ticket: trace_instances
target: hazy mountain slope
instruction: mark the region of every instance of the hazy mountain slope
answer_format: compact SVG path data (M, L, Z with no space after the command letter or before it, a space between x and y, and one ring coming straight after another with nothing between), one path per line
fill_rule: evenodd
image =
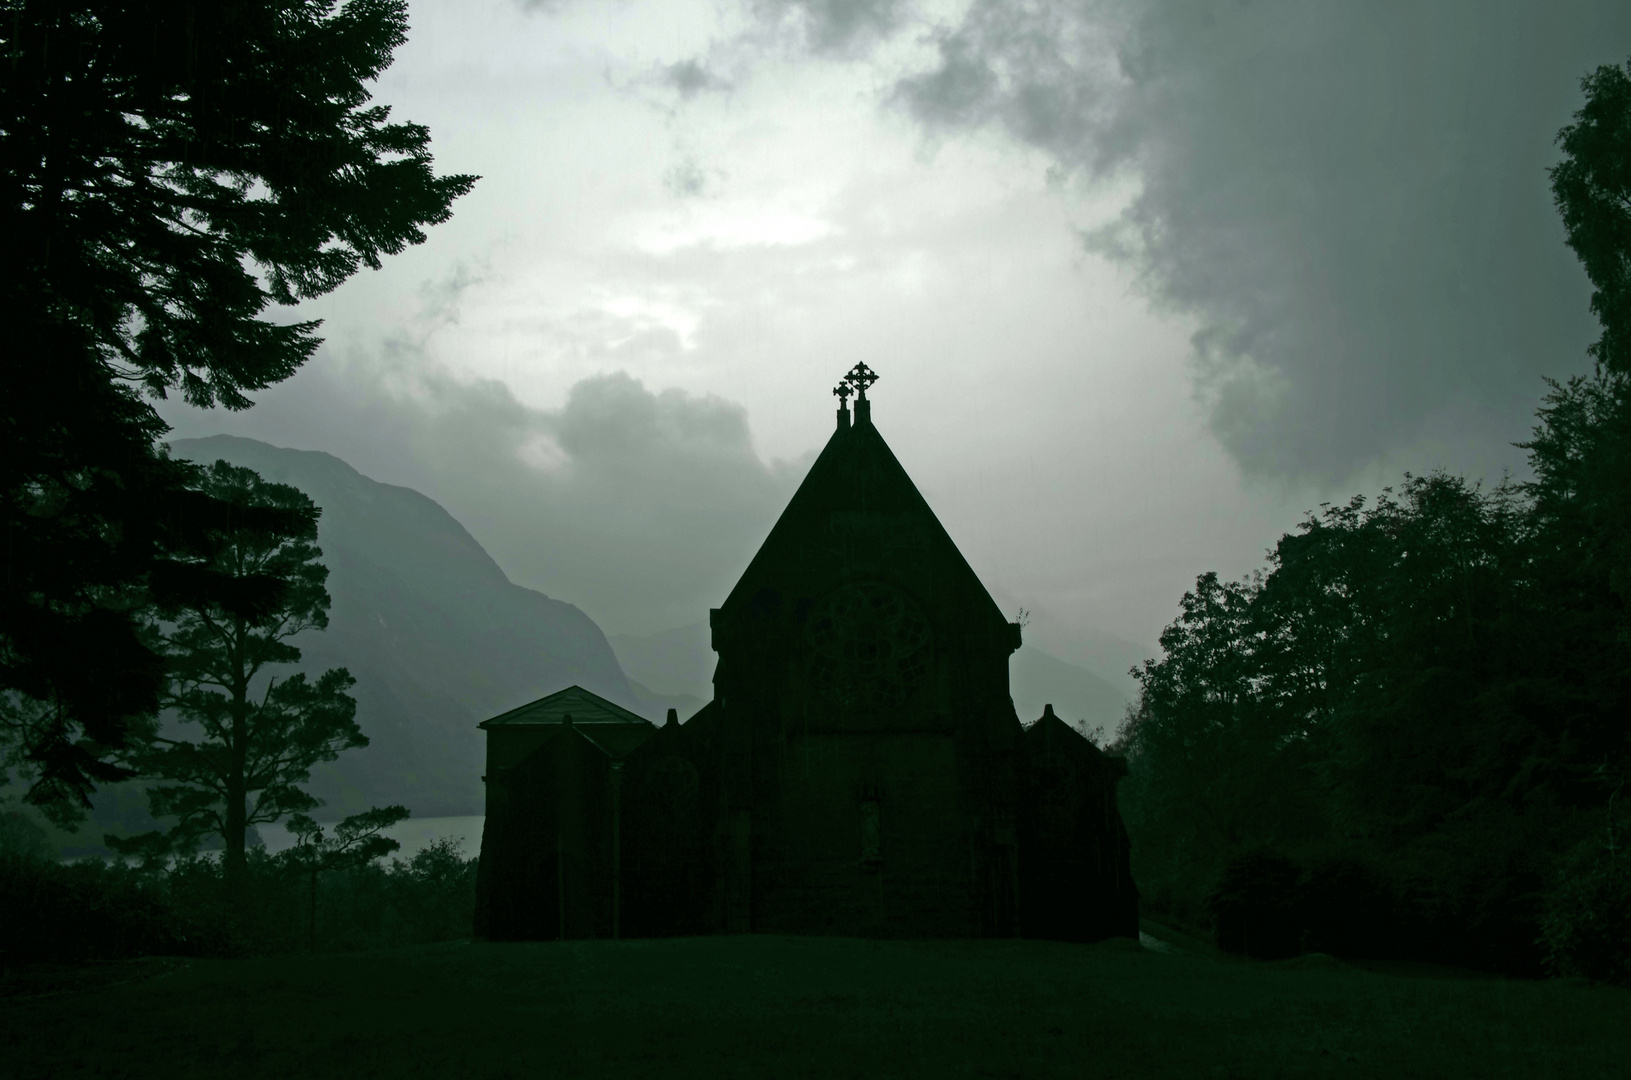
M1112 686L1128 698L1135 698L1139 692L1138 684L1128 669L1141 666L1146 658L1161 655L1158 647L1140 644L1102 630L1078 628L1073 631L1045 638L1050 656L1070 659L1065 662L1085 670Z
M1059 659L1032 646L1022 646L1010 659L1010 693L1021 722L1027 724L1039 718L1046 704L1052 704L1057 715L1071 724L1084 720L1089 731L1102 724L1107 738L1113 736L1123 717L1129 698L1122 690L1094 672Z
M476 722L575 682L643 715L662 716L632 689L601 629L579 608L513 584L464 528L436 502L410 489L375 482L328 454L276 448L250 439L218 436L172 443L175 455L205 462L221 459L254 469L265 479L297 486L323 508L319 531L332 601L329 629L299 638L307 671L345 665L357 680L358 719L371 744L313 772L312 790L328 802L328 815L398 801L420 816L482 813L483 741Z
M614 635L609 638L625 672L633 679L655 691L685 695L695 699L699 706L712 699L712 680L716 659L710 643L710 631L707 622L703 621L645 636Z

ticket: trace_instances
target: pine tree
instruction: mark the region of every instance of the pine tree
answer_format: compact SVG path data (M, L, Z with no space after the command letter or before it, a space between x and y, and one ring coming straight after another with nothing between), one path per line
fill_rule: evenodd
M0 497L5 546L0 601L0 751L32 777L31 799L70 818L95 784L129 774L108 756L156 705L164 677L161 659L139 636L147 608L191 602L222 585L196 556L215 517L189 465L168 459L157 441L166 429L150 402L175 390L192 404L247 408L253 393L291 376L319 345L317 322L278 320L270 309L327 293L356 271L421 240L476 178L434 175L426 128L392 121L367 91L406 36L403 0L126 0L0 0L0 231L8 248L0 266L0 325L6 326L6 392L0 395ZM253 619L271 596L271 582L239 580L233 594L238 616Z
M144 777L157 782L148 790L153 815L178 820L166 837L149 834L130 842L107 838L110 845L134 851L190 847L211 833L224 841L223 871L230 895L242 890L247 829L316 808L320 801L301 788L312 766L369 743L354 720L355 702L347 692L355 681L344 668L329 669L313 680L287 669L302 657L292 638L327 626L326 568L316 543L319 511L303 493L290 486L262 481L253 471L218 461L203 472L203 491L240 514L209 534L208 564L226 582L268 578L279 584L279 598L251 618L215 596L201 596L152 629L169 674L161 726L147 734L129 762ZM251 512L264 507L284 511L281 522L258 518Z

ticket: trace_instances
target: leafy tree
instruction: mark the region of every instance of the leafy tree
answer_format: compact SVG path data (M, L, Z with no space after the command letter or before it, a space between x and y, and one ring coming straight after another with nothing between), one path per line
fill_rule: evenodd
M1550 172L1554 197L1570 243L1594 287L1590 308L1599 320L1603 334L1588 350L1598 364L1594 375L1552 384L1531 443L1527 444L1537 476L1529 490L1557 539L1579 563L1574 586L1598 593L1604 584L1619 604L1623 630L1623 607L1631 595L1631 175L1631 173L1631 60L1623 68L1606 64L1581 80L1587 101L1557 138L1565 156Z
M1584 758L1594 759L1592 788L1604 800L1613 786L1605 778L1631 774L1631 728L1623 721L1631 691L1631 63L1602 66L1581 81L1587 101L1557 138L1565 156L1550 172L1555 201L1573 247L1594 287L1591 306L1601 325L1603 335L1589 350L1597 363L1593 374L1551 383L1530 442L1526 443L1534 476L1525 491L1533 501L1537 542L1535 572L1550 602L1547 635L1560 667L1567 666L1575 700L1573 725Z
M356 271L425 238L422 226L442 222L475 177L434 175L425 127L392 122L367 91L407 34L404 0L0 0L0 227L8 252L0 264L0 316L12 361L0 407L0 512L4 513L5 573L0 593L0 735L12 761L34 777L30 798L69 817L97 783L129 775L107 756L157 704L164 680L162 660L140 636L148 605L193 604L219 585L196 557L220 511L201 506L192 470L155 446L166 428L147 399L178 389L191 404L246 408L252 393L290 376L318 346L317 322L279 320L267 309L327 293ZM240 577L232 604L251 622L276 590Z
M1590 306L1602 325L1602 337L1588 350L1601 366L1612 374L1631 375L1631 63L1629 59L1624 68L1605 64L1581 80L1587 102L1557 137L1565 158L1550 170L1555 202L1565 226L1570 247L1574 249L1595 289Z
M1577 779L1590 765L1587 717L1573 707L1569 677L1532 638L1545 609L1534 585L1527 509L1513 486L1483 491L1454 476L1408 477L1400 492L1328 508L1279 541L1262 576L1229 585L1203 574L1161 640L1165 656L1134 671L1143 686L1138 708L1122 736L1132 768L1124 793L1141 882L1152 899L1194 919L1207 908L1251 920L1230 873L1295 857L1309 867L1388 865L1400 889L1432 899L1419 920L1468 925L1477 911L1485 921L1464 948L1523 951L1535 936L1527 900L1560 838L1570 842L1582 811ZM1223 907L1209 892L1219 882L1231 898Z
M296 813L290 817L289 829L297 838L297 844L288 854L289 861L308 877L308 948L315 952L316 944L318 877L326 871L360 866L400 849L399 841L382 835L383 830L407 818L410 812L400 805L376 808L348 817L337 824L331 836L326 836L322 827L306 814Z
M316 545L318 509L294 487L262 481L254 472L219 461L203 471L204 490L220 504L248 511L266 506L284 511L294 527L270 528L260 521L238 520L212 533L208 562L228 581L267 576L282 585L280 601L251 619L210 596L176 610L171 619L154 628L158 650L168 664L170 687L165 697L169 724L151 732L131 760L141 774L161 781L148 792L153 813L178 819L170 834L107 843L132 851L164 845L188 847L207 834L220 835L225 845L223 865L230 895L242 886L247 828L315 808L320 802L301 788L312 766L369 743L354 721L355 703L347 692L355 681L343 668L327 670L313 682L304 673L274 674L277 668L298 662L301 654L291 638L327 626L326 571Z

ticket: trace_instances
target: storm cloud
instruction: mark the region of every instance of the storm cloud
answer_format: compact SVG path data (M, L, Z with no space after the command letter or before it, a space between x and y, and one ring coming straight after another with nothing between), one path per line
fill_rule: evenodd
M804 47L821 54L850 54L885 37L905 24L913 7L908 0L746 0L749 11L763 24L775 25L792 30Z
M1343 0L1272 0L1226 4L1181 0L976 0L956 17L926 30L936 61L896 79L883 97L941 140L977 130L996 131L1044 154L1056 182L1133 182L1136 192L1114 225L1084 232L1083 244L1132 271L1152 304L1193 324L1193 385L1217 437L1249 473L1335 483L1378 461L1419 468L1441 463L1411 456L1462 447L1462 467L1524 435L1545 376L1581 371L1591 331L1586 287L1551 206L1546 168L1557 159L1553 138L1579 105L1579 77L1631 50L1631 6L1615 2L1350 3ZM749 5L776 19L796 7L829 37L849 27L922 27L896 3L798 4Z
M766 463L754 451L744 408L723 399L671 389L655 392L622 371L595 376L572 385L560 409L542 409L523 404L501 381L457 379L399 341L379 359L344 364L322 357L298 378L266 394L253 410L233 417L174 409L175 437L221 431L302 449L322 448L376 480L411 487L433 497L465 525L516 582L579 605L610 632L649 632L698 621L722 599L784 505L809 462Z
M898 454L1005 610L1034 611L1033 638L1066 659L1089 661L1091 630L1150 643L1200 569L1243 574L1309 507L1440 465L1486 477L1518 465L1543 376L1584 368L1589 292L1550 205L1546 172L1587 70L1622 58L1631 16L1610 5L1181 4L1171 0L800 2L793 0L587 0L523 8L510 0L422 0L410 41L380 87L380 100L435 131L439 167L485 177L429 241L294 314L324 320L324 354L239 417L165 409L181 436L226 432L338 454L372 477L424 490L463 521L517 581L579 604L612 632L641 634L692 623L730 587L831 427L831 381L860 358L883 373L877 414Z

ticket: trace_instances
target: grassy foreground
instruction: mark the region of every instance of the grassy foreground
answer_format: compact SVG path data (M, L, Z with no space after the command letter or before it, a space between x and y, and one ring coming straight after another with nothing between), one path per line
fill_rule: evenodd
M83 974L53 984L39 972L26 997L14 974L0 989L0 1058L8 1077L493 1077L633 1076L790 1077L1142 1077L1412 1076L1623 1077L1631 1056L1631 991L1580 984L1376 973L1317 958L1273 964L1146 949L1126 941L1084 946L1030 941L871 941L757 936L650 941L441 945L344 955L134 964L106 972L109 984L87 988Z

